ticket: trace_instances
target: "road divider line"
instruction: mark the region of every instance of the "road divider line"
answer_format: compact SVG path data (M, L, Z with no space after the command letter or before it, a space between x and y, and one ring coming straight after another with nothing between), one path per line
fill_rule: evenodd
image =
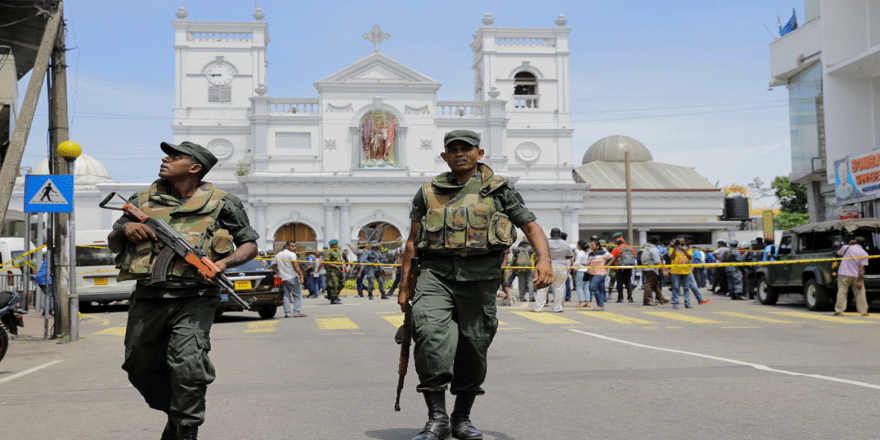
M660 347L651 346L624 340L609 337L576 329L570 329L570 331L593 337L636 347L708 359L737 365L750 367L762 371L787 375L805 377L847 384L873 389L880 390L880 385L873 384L817 374L807 374L784 370L776 369L765 365L710 355Z
M92 335L106 335L125 336L126 332L126 327L109 327L105 329L97 332L92 333Z
M353 321L348 318L333 318L331 319L317 319L315 320L320 330L349 330L360 329Z
M772 311L768 313L784 316L816 320L845 324L872 324L876 322L866 320L847 318L836 316L830 316L812 313L800 312L790 312Z
M698 324L726 324L724 322L688 315L680 313L660 311L646 311L642 313L662 318Z
M756 320L764 322L772 323L785 324L790 324L794 322L790 321L782 320L759 316L755 316L742 313L734 312L723 311L719 312L713 312L719 314L726 316L747 319Z
M549 324L583 324L577 321L562 317L555 313L537 313L529 311L513 311L514 314L540 323Z
M62 362L62 360L54 360L18 373L12 375L6 378L0 379L0 384L14 380L18 378L26 375L40 370L54 365Z
M592 311L578 311L578 313L595 318L602 319L623 324L657 324L654 322L640 319L609 312L599 313Z
M243 332L245 333L275 332L276 327L280 321L276 320L271 321L253 322L247 323L247 329Z
M404 321L404 315L402 314L397 314L399 315L389 316L382 316L382 318L392 324L394 327L398 328L402 326Z

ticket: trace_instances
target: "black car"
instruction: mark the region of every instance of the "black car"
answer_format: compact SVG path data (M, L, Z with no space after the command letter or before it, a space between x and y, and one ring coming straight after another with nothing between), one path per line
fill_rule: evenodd
M242 265L226 269L225 274L234 285L236 293L248 303L254 297L255 301L250 305L252 311L257 311L262 318L269 319L276 315L278 307L284 303L281 277L264 262L260 260L253 260ZM242 307L230 298L228 294L222 292L220 305L216 312L217 316L227 311L243 311Z

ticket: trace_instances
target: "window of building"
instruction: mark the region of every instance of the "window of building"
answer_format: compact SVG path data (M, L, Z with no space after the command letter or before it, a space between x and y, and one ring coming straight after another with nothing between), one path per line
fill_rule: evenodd
M789 84L790 130L791 137L792 173L795 177L803 176L809 174L813 171L813 158L820 157L817 122L817 98L822 92L822 68L821 63L817 63L792 77Z
M538 102L537 79L535 75L529 72L523 71L514 75L514 108L538 108Z
M217 86L211 85L208 92L209 98L209 102L231 102L231 86L228 85L224 86Z

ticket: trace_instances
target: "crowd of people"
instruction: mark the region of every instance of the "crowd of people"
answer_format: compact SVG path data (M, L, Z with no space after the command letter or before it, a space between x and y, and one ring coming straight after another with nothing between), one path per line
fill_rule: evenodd
M789 251L789 243L784 243L777 248L772 239L755 238L747 247L740 247L738 240L718 240L714 249L704 249L694 246L692 235L682 234L667 243L661 243L659 236L649 236L645 246L638 248L629 245L621 232L614 233L611 245L595 235L574 245L565 242L566 235L554 227L549 238L551 259L554 270L554 283L543 291L535 291L531 286L534 252L526 239L510 249L505 259L507 270L501 297L508 298L515 281L518 281L518 301L535 302L532 312L542 312L549 303L553 312L563 312L563 302L571 302L574 292L578 301L575 307L604 312L606 302L613 300L616 289L616 302L636 302L632 292L638 288L643 291L642 306L664 305L671 302L673 309L678 309L681 303L687 308L692 308L690 297L691 292L699 306L711 302L700 289L708 289L709 293L726 296L733 300L752 299L756 295L755 267L730 265L711 268L692 265L700 264L772 261ZM633 268L633 266L654 266L658 265L672 266L667 268ZM669 299L663 295L663 288L669 286Z

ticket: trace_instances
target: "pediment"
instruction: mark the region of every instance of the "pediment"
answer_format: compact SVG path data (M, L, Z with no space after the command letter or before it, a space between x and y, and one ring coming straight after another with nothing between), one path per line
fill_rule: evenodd
M438 88L441 84L431 78L412 69L381 53L376 52L367 57L360 59L354 64L319 81L316 85L320 89L324 87L342 83L347 84L357 83L362 84L417 84L434 86Z

